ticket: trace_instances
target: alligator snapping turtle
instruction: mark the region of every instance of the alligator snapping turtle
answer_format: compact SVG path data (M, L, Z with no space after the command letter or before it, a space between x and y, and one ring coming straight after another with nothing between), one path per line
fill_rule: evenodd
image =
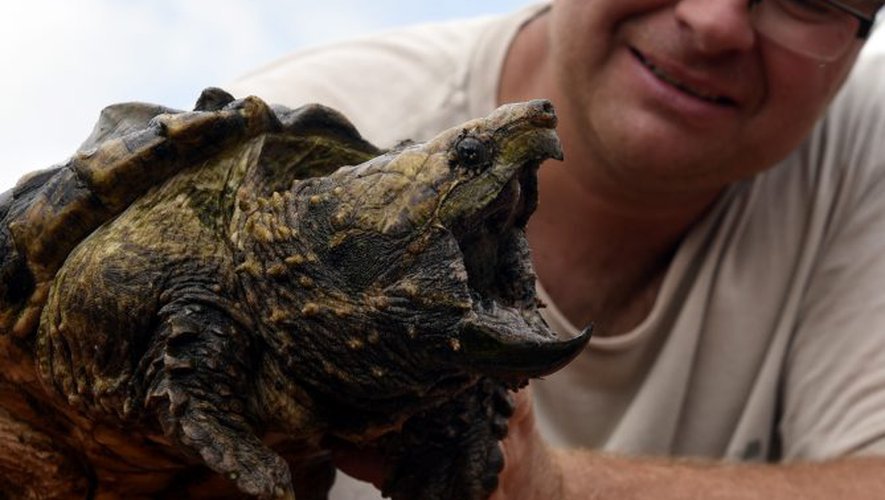
M219 89L205 90L192 113L139 103L108 106L88 141L68 163L27 177L0 198L0 361L0 485L8 497L237 496L324 498L334 474L327 447L336 440L380 449L390 467L384 493L395 498L486 498L493 490L503 461L499 447L512 406L507 391L560 367L582 348L590 333L569 341L556 340L538 315L524 227L537 202L536 171L543 159L561 156L551 104L543 100L506 106L421 144L406 144L384 153L365 141L341 114L316 104L297 109L270 107L255 97L237 100Z

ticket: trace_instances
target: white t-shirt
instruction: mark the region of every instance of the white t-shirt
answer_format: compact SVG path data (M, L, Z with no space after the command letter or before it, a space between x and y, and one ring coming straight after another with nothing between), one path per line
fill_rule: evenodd
M847 84L807 142L775 168L729 188L713 211L686 236L672 261L651 314L636 328L621 336L593 339L587 349L569 366L544 380L533 382L536 411L543 434L555 445L641 454L684 455L740 460L770 461L826 458L846 454L885 453L885 52L865 51ZM308 102L322 102L345 113L367 139L385 148L405 139L424 140L447 128L495 109L495 96L505 52L517 29L546 6L536 5L510 15L414 27L365 39L302 51L261 69L227 87L237 96L253 95L292 107ZM552 327L565 336L577 333L549 300L545 314ZM335 498L356 498L341 492Z

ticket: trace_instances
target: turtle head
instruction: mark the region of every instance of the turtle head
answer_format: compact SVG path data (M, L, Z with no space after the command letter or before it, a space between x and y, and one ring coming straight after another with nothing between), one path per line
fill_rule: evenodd
M487 116L448 130L425 143L405 145L359 166L341 168L323 181L336 195L329 213L327 265L345 278L337 280L356 287L348 295L362 295L361 303L383 304L377 324L388 333L384 337L409 347L386 349L410 353L430 353L432 359L417 359L422 367L442 366L501 379L515 385L558 369L580 351L590 334L567 341L558 340L538 314L532 266L524 229L538 202L537 169L546 159L562 159L561 145L554 129L557 121L552 105L543 99L530 102L506 105Z

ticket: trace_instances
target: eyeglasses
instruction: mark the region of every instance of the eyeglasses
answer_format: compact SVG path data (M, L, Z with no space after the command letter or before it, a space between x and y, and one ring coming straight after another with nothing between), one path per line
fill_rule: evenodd
M833 61L844 55L855 39L864 39L868 36L873 25L877 11L882 7L882 2L870 0L749 0L752 24L758 33L787 49L810 58L826 62Z

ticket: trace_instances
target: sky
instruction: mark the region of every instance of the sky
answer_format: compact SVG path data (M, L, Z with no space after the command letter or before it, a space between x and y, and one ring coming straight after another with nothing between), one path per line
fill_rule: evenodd
M298 48L389 29L399 25L510 11L533 2L529 0L443 0L439 1L361 0L29 0L5 2L0 22L0 93L4 100L0 109L0 193L11 187L22 174L62 162L73 153L90 132L102 107L116 102L135 101L149 102L189 110L203 87L222 86L242 74ZM872 43L885 47L885 33L879 33Z
M144 101L189 110L204 87L222 85L295 49L393 28L399 25L507 12L528 4L533 0L444 0L440 1L362 0L29 0L5 2L0 22L0 95L4 100L0 108L0 193L13 186L21 175L59 163L70 157L91 131L101 109L115 102Z

